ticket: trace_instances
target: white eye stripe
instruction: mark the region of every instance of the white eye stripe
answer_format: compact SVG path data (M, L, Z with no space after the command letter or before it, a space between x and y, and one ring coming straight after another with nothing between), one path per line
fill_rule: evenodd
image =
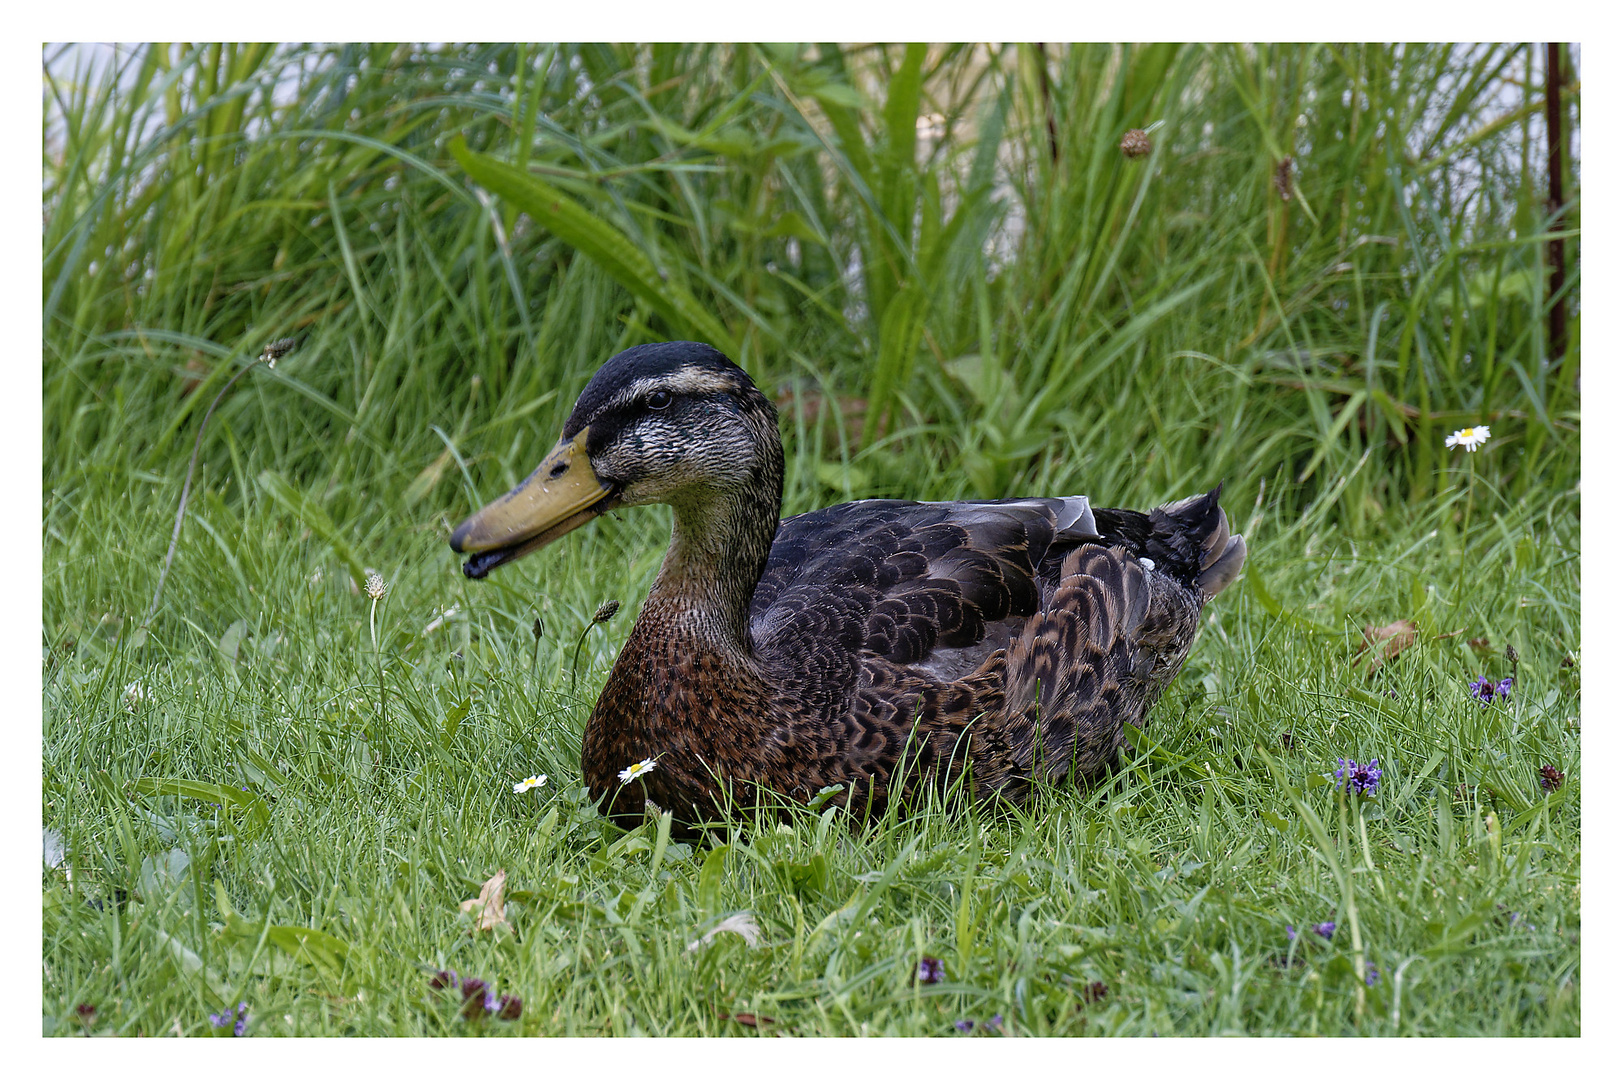
M654 391L663 390L673 395L714 393L733 390L736 384L724 374L697 368L682 368L670 373L636 379L612 398L607 407L613 409L640 407Z

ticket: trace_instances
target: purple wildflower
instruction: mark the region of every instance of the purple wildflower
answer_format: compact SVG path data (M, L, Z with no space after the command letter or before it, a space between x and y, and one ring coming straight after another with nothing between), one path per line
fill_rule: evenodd
M437 990L448 988L456 988L459 984L459 976L453 969L438 970L430 979L429 984L430 988Z
M1565 778L1564 772L1550 765L1546 764L1541 766L1539 770L1541 788L1547 791L1559 790Z
M941 960L930 956L922 956L918 963L915 974L916 982L923 984L934 984L940 982L944 975L944 966Z
M1372 759L1367 766L1361 764L1355 759L1345 759L1337 758L1338 766L1334 775L1348 793L1363 795L1375 794L1383 771L1378 766L1378 759Z
M960 1033L967 1033L971 1031L975 1028L975 1021L970 1019L960 1019L954 1022L954 1026Z
M517 1020L522 1014L522 999L515 995L500 995L500 1007L496 1014L498 1019L509 1021Z
M1336 929L1336 923L1333 921L1327 921L1319 924L1315 924L1312 928L1315 933L1327 940L1331 939Z
M1000 1013L996 1013L985 1023L985 1027L989 1030L1002 1030L1003 1019Z
M1286 929L1287 939L1290 941L1296 941L1297 933L1293 925L1287 924Z
M1515 676L1508 676L1495 684L1485 676L1479 676L1468 685L1469 692L1485 707L1497 698L1508 700L1515 682Z
M1513 930L1519 927L1530 931L1536 929L1523 914L1512 910L1503 904L1497 904L1500 920L1506 923L1509 929Z
M1367 965L1365 980L1367 986L1373 987L1380 980L1380 973L1378 968L1374 962L1370 961Z
M248 1002L240 1002L234 1015L230 1008L221 1013L210 1013L209 1018L211 1023L216 1029L232 1025L234 1038L245 1035L248 1006Z

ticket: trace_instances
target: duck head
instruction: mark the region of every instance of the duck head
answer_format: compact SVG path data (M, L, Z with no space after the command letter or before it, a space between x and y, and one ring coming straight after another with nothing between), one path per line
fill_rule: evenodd
M783 460L774 407L744 371L711 346L690 341L635 346L614 356L594 375L579 397L555 446L524 481L462 522L450 536L452 550L472 556L463 566L468 578L483 578L493 569L539 549L604 513L619 507L657 503L673 504L680 519L715 523L720 534L740 510L759 518L767 503L773 531L781 498Z

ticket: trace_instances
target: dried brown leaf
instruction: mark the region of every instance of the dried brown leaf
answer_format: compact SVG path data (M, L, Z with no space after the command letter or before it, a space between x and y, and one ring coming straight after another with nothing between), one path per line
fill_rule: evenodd
M478 897L463 901L459 909L474 916L474 930L493 930L500 926L506 926L511 930L511 924L505 917L504 910L505 870L501 869L485 882Z
M732 1013L725 1010L718 1010L718 1019L730 1019L749 1027L755 1028L762 1024L773 1024L777 1023L776 1019L746 1012Z
M1360 654L1369 649L1378 648L1378 652L1369 658L1369 670L1372 672L1384 663L1415 644L1418 639L1418 629L1411 620L1401 619L1383 626L1366 625L1363 629L1364 643L1359 650Z

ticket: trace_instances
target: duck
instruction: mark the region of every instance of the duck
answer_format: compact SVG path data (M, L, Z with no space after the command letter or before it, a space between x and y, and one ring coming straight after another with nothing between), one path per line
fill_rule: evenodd
M785 464L776 408L745 371L709 344L673 340L630 347L605 362L580 393L553 449L523 481L458 524L448 541L475 581L618 508L660 503L673 507L672 536L657 575L585 724L581 766L587 791L605 815L620 824L668 810L684 825L716 821L754 806L836 802L869 818L936 792L1025 804L1041 784L1092 784L1116 769L1127 724L1138 726L1181 667L1195 636L1201 609L1239 576L1247 554L1243 536L1232 535L1216 489L1144 512L1093 507L1082 495L934 502L866 498L780 519Z

